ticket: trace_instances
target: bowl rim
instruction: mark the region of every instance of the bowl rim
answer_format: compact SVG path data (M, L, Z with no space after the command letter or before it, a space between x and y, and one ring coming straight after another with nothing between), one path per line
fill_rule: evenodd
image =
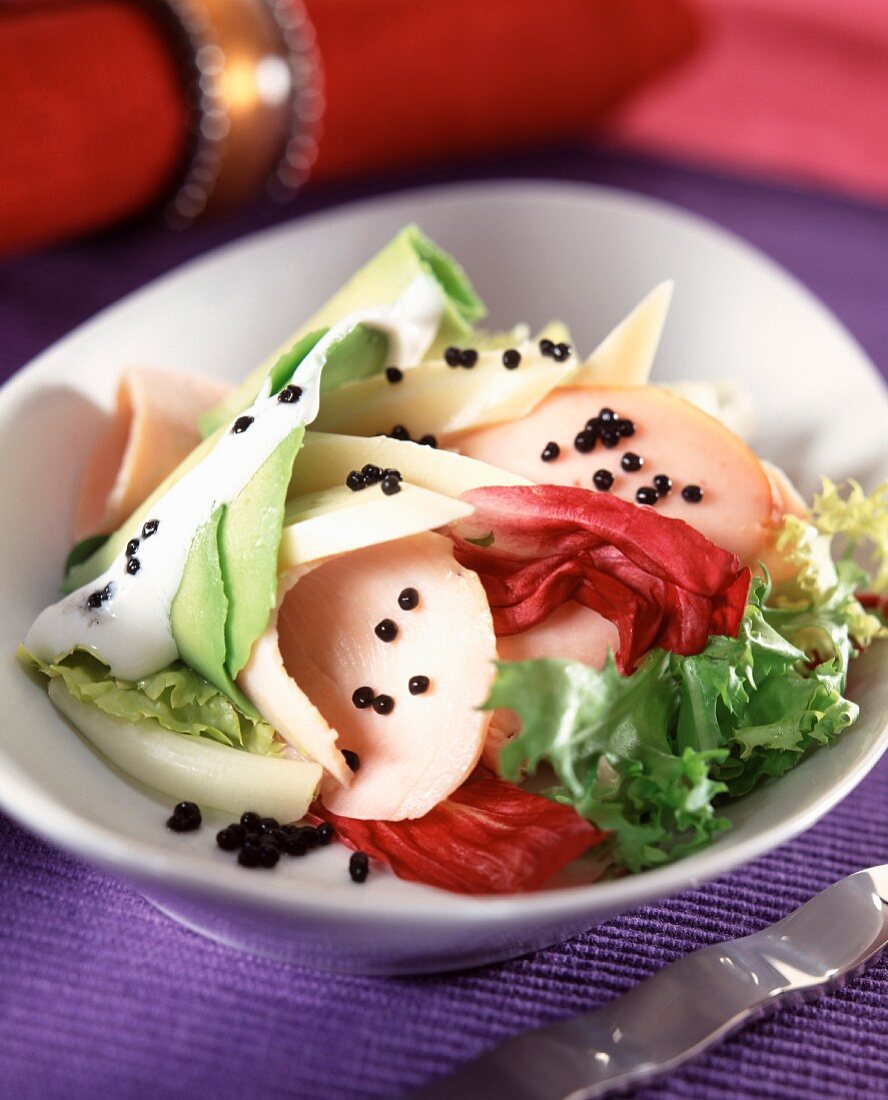
M61 805L18 766L0 770L0 806L24 826L59 847L130 879L187 893L198 893L294 916L353 919L380 923L407 920L429 926L439 923L496 924L506 927L531 919L564 918L614 912L680 892L722 874L790 840L815 823L864 778L888 748L888 712L884 727L855 765L806 808L722 851L717 843L672 864L608 882L567 886L539 892L477 897L428 888L393 898L365 891L357 908L351 888L303 894L292 889L292 878L251 876L248 881L228 876L217 863L187 851L170 852L147 841L126 837ZM748 242L702 216L659 199L603 184L531 179L470 181L402 190L320 209L264 228L208 250L139 287L77 326L23 366L0 389L0 407L41 384L44 365L63 345L89 337L91 331L153 290L195 277L211 277L214 266L242 262L244 254L310 224L329 224L329 231L372 208L449 200L464 202L468 192L476 203L506 195L560 202L576 198L656 220L676 223L757 263L801 297L831 325L864 370L881 377L862 347L824 303L782 266Z

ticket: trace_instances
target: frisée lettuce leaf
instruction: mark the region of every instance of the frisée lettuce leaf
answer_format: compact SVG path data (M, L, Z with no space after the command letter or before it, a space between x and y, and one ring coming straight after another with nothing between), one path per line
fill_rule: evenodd
M207 738L221 744L262 755L277 755L280 749L270 725L241 711L226 695L185 664L178 662L137 682L125 681L110 675L108 667L86 650L76 649L55 663L44 663L20 646L17 654L23 664L40 672L50 680L60 679L70 696L79 702L90 704L111 716L133 722L151 718L166 730L187 735Z
M630 675L621 675L611 656L600 671L576 662L548 659L501 663L486 708L509 708L521 718L521 731L502 749L498 767L503 777L515 781L546 763L552 767L559 783L548 795L570 805L600 829L610 832L615 861L632 872L674 860L700 847L729 825L716 811L724 800L746 793L765 777L782 775L814 747L831 742L856 719L858 707L844 697L848 659L855 650L849 642L844 602L838 598L824 605L774 611L766 606L770 583L755 579L737 637L711 636L702 652L688 657L653 649ZM813 664L801 642L811 629L835 641L829 658Z

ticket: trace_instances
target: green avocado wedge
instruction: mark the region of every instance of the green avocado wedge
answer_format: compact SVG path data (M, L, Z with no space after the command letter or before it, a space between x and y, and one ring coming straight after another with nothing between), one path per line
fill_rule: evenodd
M278 557L284 518L285 502L294 460L302 444L305 428L299 427L289 434L257 471L238 496L225 510L219 530L219 553L228 611L224 626L225 668L233 679L247 663L254 642L264 632L277 599Z
M196 534L187 557L180 584L170 610L170 626L181 660L230 698L247 714L255 715L254 709L240 693L226 670L226 626L229 608L222 571L219 543L219 534L226 510L224 506L217 509Z
M460 265L433 242L414 224L403 229L312 316L297 331L280 349L258 367L220 404L199 419L201 434L206 436L235 417L254 400L263 380L290 348L308 334L329 327L355 311L389 304L401 295L415 277L429 274L438 282L445 299L444 313L429 356L436 357L448 343L459 343L486 314L486 308ZM330 370L326 371L322 389L328 391L348 381L371 376L386 367L387 340L375 332L370 348L358 334L358 327L351 349L343 347L339 368L331 361Z
M287 489L295 456L302 444L305 429L299 426L282 441L231 503L217 508L196 535L190 547L179 588L171 606L170 627L182 660L235 702L248 716L256 713L233 681L247 662L254 642L265 630L277 596L277 566Z

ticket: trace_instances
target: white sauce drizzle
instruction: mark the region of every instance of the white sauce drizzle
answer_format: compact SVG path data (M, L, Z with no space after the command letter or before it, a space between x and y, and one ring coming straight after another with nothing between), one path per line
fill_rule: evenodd
M417 276L393 305L352 313L332 327L297 368L291 381L303 390L298 402L280 402L267 380L254 403L240 414L254 419L245 431L233 433L233 421L209 453L158 500L149 519L157 521L157 531L145 539L138 528L128 534L140 540L135 555L139 563L138 573L128 574L125 549L102 575L44 610L29 629L24 645L43 662L59 659L76 647L88 648L109 666L112 675L133 681L164 668L179 656L170 627L170 612L195 534L220 505L232 502L278 445L298 426L312 423L319 410L321 374L331 346L361 324L381 331L389 340L388 364L412 365L422 359L435 337L443 310L443 298L437 282L428 275ZM96 609L86 604L91 594L102 592L110 584L112 594Z

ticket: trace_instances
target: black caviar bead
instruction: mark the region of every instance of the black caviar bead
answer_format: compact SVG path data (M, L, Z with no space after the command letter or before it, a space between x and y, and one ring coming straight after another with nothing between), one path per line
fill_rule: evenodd
M690 503L699 503L703 498L703 491L701 487L697 485L688 485L682 489L682 496L684 500Z
M597 417L587 420L584 430L597 434L601 431L601 422Z
M235 421L231 431L235 434L240 434L246 431L254 421L253 416L241 416Z
M560 454L560 447L556 442L550 441L545 446L541 454L541 460L545 462L551 462L558 458Z
M233 822L226 827L227 831L235 840L238 845L242 844L245 840L247 835L246 829L238 822Z
M430 681L429 677L422 675L417 675L410 678L408 682L408 689L411 695L415 695L424 694L428 689L430 685Z
M626 452L621 459L621 467L628 472L636 472L641 470L644 464L644 458L633 452Z
M453 346L448 346L444 352L444 358L449 367L456 367L460 365L461 357L460 349Z
M420 445L429 446L433 448L437 448L437 442L436 437L432 434L425 434L418 441Z
M399 383L403 378L403 373L397 366L388 366L385 371L385 375L388 382L394 384Z
M141 541L137 538L133 538L127 543L126 550L126 557L129 558L133 557L137 552Z
M607 491L612 487L614 480L613 474L609 471L605 469L600 469L594 473L592 480L595 488L601 491Z
M401 441L410 441L410 436L408 430L402 425L395 425L391 430L389 434L390 437Z
M349 861L349 873L352 880L356 883L363 883L367 879L369 872L369 859L366 853L361 851L353 852Z
M609 422L617 420L617 415L612 409L605 407L599 411L598 418L603 422Z
M270 834L279 829L281 824L274 817L262 817L259 822L259 834Z
M644 505L655 505L659 497L657 490L651 487L645 486L637 490L635 496L638 503Z
M401 489L400 479L392 476L384 476L381 482L381 486L382 492L386 495L393 495L399 493Z
M317 827L318 844L324 846L329 845L335 837L335 830L329 822L325 822Z
M460 365L464 368L470 369L474 367L478 360L478 352L474 349L469 348L462 351L460 357Z
M372 688L368 686L361 686L354 691L352 695L352 701L355 707L359 709L365 709L371 706L374 698L375 694Z
M249 868L253 868L258 866L262 857L260 847L255 844L245 844L240 850L238 854L238 863L242 866Z
M247 811L242 814L240 819L240 823L247 833L255 833L258 829L261 819L259 814L251 811Z
M291 384L283 388L279 393L277 398L279 403L294 403L298 401L302 395L302 388L296 385Z
M360 473L364 478L367 485L372 485L378 483L382 478L382 470L377 466L373 464L367 464L362 467Z
M555 345L552 340L546 338L539 340L539 350L541 355L545 357L551 357L554 351Z
M521 359L521 353L516 349L508 349L503 352L502 359L503 364L507 369L512 370L516 369L520 365Z
M571 355L571 346L567 343L562 342L555 345L553 349L552 356L556 361L564 361Z
M237 839L230 826L219 831L216 836L217 845L223 850L228 851L235 851L240 846Z
M360 759L357 753L348 749L342 750L342 754L349 769L354 773L359 771L361 764Z
M609 428L605 428L601 433L600 437L603 445L610 450L619 444L619 436L616 432Z
M262 867L271 869L278 864L280 857L280 853L277 848L269 844L263 844L259 846L259 862Z
M634 424L631 420L625 419L618 419L611 424L613 429L620 437L627 438L634 435L636 429Z
M126 567L126 572L130 575L134 575L138 573L141 567L141 563L137 557L131 557L128 561Z
M101 607L103 602L103 591L96 591L89 595L86 601L87 608L95 610Z
M159 520L155 519L152 519L143 524L141 536L146 539L154 535L157 531L159 527Z
M402 479L402 475L400 471L396 469L392 468L386 468L382 471L383 473L383 478L390 477L394 478L399 481L403 480Z
M575 436L574 445L575 449L581 453L589 453L595 448L595 434L588 430L583 430Z
M202 819L199 807L194 802L180 802L174 808L172 816L167 821L167 827L173 831L178 832L193 831L200 826Z
M289 856L297 857L304 856L308 850L308 845L304 837L301 832L296 832L298 833L286 835L284 840L281 846L283 851Z
M363 475L358 470L351 470L347 476L345 482L346 486L351 490L355 492L362 490L367 487L367 483Z
M394 640L398 633L398 625L392 620L387 618L380 621L374 628L374 632L379 639L385 642L390 642Z
M386 694L380 694L373 699L372 708L377 714L386 715L392 712L396 703L393 698Z
M416 588L408 587L401 591L398 597L398 603L401 609L406 610L411 610L417 608L419 601L419 594Z
M312 825L301 826L300 835L309 850L316 848L319 844L319 840L316 828Z
M672 481L667 475L659 474L654 476L653 481L653 485L660 497L665 496L672 490Z

